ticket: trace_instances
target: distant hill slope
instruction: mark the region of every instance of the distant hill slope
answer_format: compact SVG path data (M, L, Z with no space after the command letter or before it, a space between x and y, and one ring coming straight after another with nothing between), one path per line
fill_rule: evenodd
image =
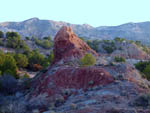
M50 35L54 37L57 31L63 26L68 26L72 27L75 33L80 37L84 37L94 39L112 39L116 37L123 37L130 40L140 40L145 43L146 43L150 42L150 22L134 23L129 23L117 26L109 26L93 27L87 24L80 25L67 23L65 22L61 22L49 20L41 20L37 18L31 18L31 19L20 22L8 22L0 23L0 30L4 31L5 32L10 31L14 31L18 32L23 36L29 36L42 37Z

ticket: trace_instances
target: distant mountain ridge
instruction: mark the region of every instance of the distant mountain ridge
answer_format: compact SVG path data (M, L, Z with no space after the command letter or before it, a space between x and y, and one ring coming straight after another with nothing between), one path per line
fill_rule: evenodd
M72 27L74 31L79 37L83 37L93 39L112 39L116 37L122 37L131 40L139 40L145 43L149 43L150 41L150 22L132 23L123 24L118 26L107 26L93 27L87 24L80 25L78 24L72 24L65 22L49 20L41 20L37 18L33 18L20 22L6 22L0 23L0 30L2 30L4 32L11 31L15 31L21 34L23 37L28 36L30 37L33 36L41 38L42 37L52 35L50 36L54 37L57 31L63 26L68 26Z

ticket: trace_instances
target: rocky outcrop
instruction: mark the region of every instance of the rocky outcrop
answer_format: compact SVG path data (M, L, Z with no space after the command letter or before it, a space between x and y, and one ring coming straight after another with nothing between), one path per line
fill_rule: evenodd
M145 60L149 60L150 59L150 55L143 50L141 50L143 49L139 47L135 44L133 43L129 44L131 43L126 43L123 45L124 44L121 45L120 43L120 47L123 48L121 50L117 50L112 53L111 57L120 56L121 56L128 59L132 59Z
M127 59L143 60L149 60L150 58L150 54L145 51L147 49L148 51L148 48L138 45L134 42L131 43L131 42L127 40L122 42L112 41L111 43L111 41L107 43L105 41L101 41L98 46L98 54L99 52L101 56L107 56L113 58L116 56L123 57ZM116 48L112 51L113 52L108 54L105 48L108 47L111 49L113 45L114 48Z
M72 58L78 59L80 58L87 53L90 53L94 55L94 56L98 56L98 54L93 50L84 42L75 35L70 27L63 26L57 34L54 40L54 62L52 66L50 66L46 73L43 74L39 76L35 79L33 83L34 91L32 95L37 96L41 94L45 94L46 93L49 97L57 94L61 94L61 90L64 89L64 90L68 88L72 88L76 90L80 89L85 91L86 90L89 88L99 85L106 85L112 83L114 80L112 76L102 68L98 67L77 67L73 66L57 65L60 62L57 62L61 60L69 62Z
M91 53L97 57L97 53L90 48L74 34L70 27L63 27L57 34L55 38L55 44L54 48L55 62L44 72L39 74L32 80L31 85L30 93L26 96L28 100L34 103L36 99L36 103L43 107L38 107L38 109L42 109L42 112L48 110L52 112L61 113L135 113L133 112L141 113L145 113L150 111L150 109L148 108L150 100L146 100L136 99L142 94L149 94L150 90L150 82L142 78L139 72L133 66L126 64L120 63L113 65L101 65L86 67L82 67L74 65L64 64L64 61L60 66L59 64L61 60L69 62L72 57L77 59L81 57L86 53ZM147 108L141 108L141 106L137 106L137 103L143 103L147 105Z
M54 68L50 70L46 73L42 75L38 78L36 80L34 83L34 87L33 85L35 91L33 93L34 96L37 96L41 94L47 94L48 97L53 96L57 94L61 94L63 90L68 89L76 89L74 90L80 89L85 91L92 87L102 85L106 85L112 83L114 80L112 76L105 70L103 68L95 67L82 67L84 68L77 67L79 68L71 67L63 67L65 66L57 68ZM52 73L51 72L52 70L58 70Z
M80 58L87 53L90 53L94 55L94 56L98 56L98 54L93 50L83 41L76 36L71 28L65 26L60 29L60 30L56 35L54 39L54 55L55 57L54 62L56 62L60 60L64 60L68 59L66 60L73 58Z
M72 58L78 59L80 58L87 53L90 53L94 55L94 56L98 56L98 54L93 50L84 42L81 40L75 35L70 27L62 27L58 33L57 34L54 41L54 57L55 57L53 65L49 67L49 68L46 72L36 76L33 80L31 85L32 89L30 93L30 97L34 98L43 95L47 98L53 102L57 102L57 99L60 98L64 100L70 96L70 95L75 94L81 91L86 91L90 88L97 86L100 86L107 85L114 82L114 81L113 77L104 69L105 68L92 66L92 67L77 67L73 65L71 65L73 66L61 64L63 65L58 65L61 60L69 62ZM70 92L72 93L66 94L66 90L72 91Z

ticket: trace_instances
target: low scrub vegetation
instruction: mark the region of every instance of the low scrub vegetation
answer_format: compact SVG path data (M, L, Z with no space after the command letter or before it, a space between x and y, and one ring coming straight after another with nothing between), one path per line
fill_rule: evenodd
M150 61L141 62L143 61L140 62L136 64L135 65L136 69L137 69L142 73L143 77L147 79L148 80L150 80Z
M97 52L98 52L98 49L99 43L102 41L98 40L92 40L94 41L88 40L87 43L91 48Z
M34 39L36 44L39 46L41 46L41 47L46 49L50 49L53 45L52 41L50 37L45 37L45 38L41 40L36 38Z
M80 59L81 65L84 66L90 66L95 65L96 61L96 59L92 54L88 53L86 54L85 55L85 56Z
M0 32L0 45L5 47L7 48L11 48L12 51L11 52L5 51L0 51L0 75L4 76L2 75L8 74L13 76L18 79L19 78L18 73L18 72L20 69L32 71L37 71L41 70L45 68L53 61L54 57L52 52L48 55L46 56L40 53L39 50L35 49L36 50L30 50L30 49L26 43L25 40L21 39L21 36L16 32L7 32L5 36L3 32ZM43 48L50 48L52 45L52 41L50 37L44 37L44 39L42 40L38 40L37 38L37 43L40 42L43 46ZM24 39L29 40L30 40L30 37L27 37ZM35 38L34 40L36 40Z
M139 96L134 100L133 105L140 107L142 107L146 108L150 106L150 95L148 94L144 94Z
M117 55L114 59L115 62L126 62L125 58L121 57L117 57Z
M109 54L111 54L115 49L116 51L116 47L114 41L106 40L104 40L104 44L102 46L105 51Z

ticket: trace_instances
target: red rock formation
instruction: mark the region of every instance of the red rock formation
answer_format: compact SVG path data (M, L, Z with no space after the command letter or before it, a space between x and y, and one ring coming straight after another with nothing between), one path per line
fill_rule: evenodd
M37 96L38 95L46 93L50 96L53 96L57 94L60 94L60 91L63 89L69 88L73 88L77 90L79 89L83 89L84 91L89 88L99 85L106 85L113 82L114 81L112 76L106 71L102 68L98 67L83 67L67 66L69 67L63 66L64 65L58 67L56 66L57 62L63 59L63 60L67 60L73 57L78 58L82 57L84 54L89 53L93 54L93 55L97 56L97 53L89 47L86 43L81 40L75 35L70 27L62 27L60 31L57 34L54 41L54 59L55 57L54 65L50 67L46 73L38 77L38 79L34 80L33 85L34 89L35 89L32 93L32 94Z
M75 57L79 58L83 56L86 53L91 53L96 56L97 56L97 53L89 47L86 43L76 36L70 27L63 26L60 30L56 35L54 39L54 55L55 57L54 62L56 62L62 59L66 59L65 60L70 58Z
M135 68L127 65L128 64L122 64L111 66L98 66L84 67L80 67L65 65L58 65L58 61L62 59L68 60L71 57L76 57L76 58L80 57L86 53L89 52L95 55L98 55L82 41L78 38L75 35L69 27L63 27L55 37L55 49L54 47L55 62L45 73L41 73L34 78L31 84L30 94L27 96L32 100L38 99L42 104L43 106L43 100L47 100L46 106L52 106L56 112L67 113L106 113L115 112L113 113L119 112L117 113L123 112L128 113L135 112L132 110L137 109L137 113L149 113L149 109L147 110L141 110L136 107L132 106L129 107L129 103L133 103L136 97L141 93L145 94L150 92L149 87L150 86L149 82L141 78L141 76ZM41 97L43 99L42 101L40 101ZM135 109L129 109L133 107Z
M86 90L89 88L100 85L106 85L111 83L114 81L112 76L102 68L94 67L85 67L81 68L67 67L59 67L56 72L52 74L47 74L50 72L48 72L44 74L39 78L36 81L36 83L34 83L36 88L34 94L35 95L43 94L46 93L50 96L54 95L58 93L61 93L61 89L69 88L80 89Z

